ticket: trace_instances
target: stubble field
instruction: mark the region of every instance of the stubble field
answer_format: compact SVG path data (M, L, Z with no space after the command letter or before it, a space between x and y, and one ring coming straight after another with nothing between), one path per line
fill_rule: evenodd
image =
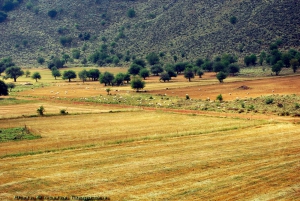
M83 83L79 81L69 83L61 80L54 83L43 81L44 87L21 88L15 97L32 101L27 103L5 104L0 106L0 129L25 126L43 138L32 140L2 142L0 148L0 200L12 200L16 196L66 196L106 196L113 200L283 200L300 200L300 155L300 125L294 121L285 121L274 116L251 114L251 118L241 115L224 115L216 113L155 109L134 106L112 105L73 101L72 98L86 98L96 96L106 96L105 87L96 82ZM222 86L209 74L200 79L196 79L190 83L180 76L169 83L159 83L156 76L147 79L147 94L166 94L170 97L184 97L187 93L193 98L214 97L219 94L224 94L224 100L230 100L244 96L255 97L274 93L283 94L299 94L300 83L299 76L263 79L241 78L230 78ZM111 87L113 94L135 95L128 85L121 87ZM46 107L46 115L42 117L36 116L36 109L41 105ZM59 110L67 108L69 115L59 115ZM238 86L249 86L249 90L238 90Z

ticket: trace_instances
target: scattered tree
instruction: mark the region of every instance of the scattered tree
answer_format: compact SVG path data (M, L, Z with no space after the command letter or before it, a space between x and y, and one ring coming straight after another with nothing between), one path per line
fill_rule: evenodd
M291 65L294 73L296 73L297 69L299 66L299 61L296 59L292 59L290 62Z
M152 74L156 75L156 76L160 75L158 74L163 72L163 69L161 65L160 64L156 64L152 66L150 70Z
M25 76L26 78L30 77L31 72L28 70L25 71Z
M192 77L193 79L194 77L194 73L192 69L190 68L186 68L184 72L184 77L189 80L190 83Z
M128 70L128 73L132 75L138 75L140 71L143 67L137 64L133 63L133 65L132 63Z
M42 57L38 57L37 60L37 61L41 66L45 61L46 60Z
M213 65L213 71L217 73L218 72L223 71L224 72L225 71L225 67L224 63L223 63L219 61L220 62L214 62Z
M154 65L159 63L159 56L155 53L153 52L149 54L146 56L146 59L150 65Z
M100 83L104 83L106 85L104 86L111 85L112 85L114 79L114 75L112 73L108 72L104 72L104 73L100 75Z
M147 79L145 78L150 76L150 73L148 69L144 68L140 70L139 74L142 78L143 77L144 80Z
M80 50L76 49L73 49L72 52L72 57L75 59L79 59L80 57Z
M200 69L198 69L197 74L199 77L199 78L203 78L202 77L204 74L204 72Z
M163 80L165 82L171 80L171 79L170 75L166 72L164 72L160 75L160 79L158 80Z
M52 76L55 77L55 81L56 79L56 78L61 76L61 72L55 67L54 66L51 70L52 72Z
M31 78L36 80L36 83L38 79L41 79L41 76L39 72L34 72L32 76L31 77Z
M122 73L118 73L115 77L113 81L113 83L117 85L118 86L122 85L124 80L125 75Z
M291 66L290 61L292 59L290 54L287 52L286 52L281 55L281 59L283 63L285 66L286 67L290 67Z
M98 69L90 69L88 72L87 76L93 80L93 81L97 81L99 78L101 73L100 72Z
M213 69L213 62L209 61L205 61L204 64L201 65L201 68L204 70L211 72Z
M64 80L68 79L69 81L70 83L71 81L71 79L75 79L77 76L75 72L76 71L70 70L66 70L68 71L64 71L63 74L63 78Z
M133 62L133 64L136 64L144 68L146 67L146 62L142 59L134 59Z
M9 89L10 93L14 87L15 89L16 85L13 83L8 83L6 84Z
M8 86L5 84L6 83L1 80L0 81L0 96L3 95L5 96L8 95Z
M240 66L239 68L238 64L232 63L234 64L230 64L228 67L228 72L234 76L235 74L240 72Z
M128 82L126 83L128 84L131 80L130 74L128 73L127 72L124 76L124 81Z
M69 55L64 53L62 56L62 58L64 61L64 63L67 63L69 61L70 57Z
M10 67L5 70L6 76L5 78L9 78L14 79L14 82L16 82L17 78L23 75L24 75L24 71L19 67L15 66L11 66L13 67Z
M283 66L283 62L282 61L278 61L277 63L272 66L272 72L275 72L276 76L278 76L280 72L281 71Z
M87 70L83 69L85 70L83 70L78 73L78 78L79 76L80 80L82 80L83 83L87 80L88 74Z
M64 60L59 59L58 57L55 57L51 59L48 64L48 68L51 69L54 67L56 67L58 69L63 67L64 65Z
M139 78L134 78L131 82L131 87L132 89L136 89L137 93L141 88L142 90L145 86L145 82L143 81Z
M228 78L227 77L227 74L221 71L216 75L216 76L220 83L222 83L224 79Z

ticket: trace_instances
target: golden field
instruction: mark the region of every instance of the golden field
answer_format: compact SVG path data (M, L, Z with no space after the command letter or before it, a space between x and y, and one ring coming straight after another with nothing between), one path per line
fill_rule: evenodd
M0 129L25 126L42 139L2 142L0 148L0 200L13 200L15 196L66 196L101 196L108 197L112 200L279 200L300 200L300 128L297 118L281 117L259 114L224 114L205 111L192 111L110 104L91 103L83 101L73 101L72 98L86 98L106 95L105 87L97 82L82 83L78 79L70 83L59 79L55 81L47 74L50 70L45 70L41 80L28 89L21 86L13 91L13 96L18 99L30 101L25 103L7 104L0 104ZM277 78L248 78L238 77L226 79L223 85L218 84L211 73L200 79L196 78L190 83L180 76L168 83L160 83L156 77L148 77L145 90L151 94L166 94L170 97L184 97L187 92L194 98L200 98L208 96L213 97L220 93L224 94L225 99L230 100L231 96L243 96L246 91L234 91L238 87L244 85L249 86L248 96L255 97L274 92L281 94L299 94L299 75ZM129 86L111 87L113 94L125 94L129 96L137 95ZM46 111L44 116L36 116L36 109L41 105L45 106ZM19 85L32 80L23 77L17 80ZM109 71L125 72L123 68L105 68ZM59 115L60 109L67 109L68 115Z

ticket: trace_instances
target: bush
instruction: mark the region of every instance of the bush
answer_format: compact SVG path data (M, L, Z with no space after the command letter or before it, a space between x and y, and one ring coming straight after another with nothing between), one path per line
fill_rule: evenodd
M61 109L60 112L60 114L65 115L69 114L68 113L66 109Z
M221 101L219 102L223 101L223 99L222 94L219 94L216 98L216 100Z
M54 9L53 9L49 11L48 12L48 16L51 18L55 18L56 17L58 12Z
M37 60L38 63L42 65L45 61L46 60L42 57L38 57Z
M60 43L64 46L70 45L72 42L72 37L68 36L64 36L60 37Z
M80 50L76 49L73 49L72 52L72 57L75 59L79 59L80 57Z
M136 14L135 10L131 8L131 10L130 8L127 12L127 16L130 18L132 18L136 16Z
M273 98L269 97L266 99L265 98L265 103L268 104L272 104L274 100Z
M230 23L232 24L236 24L237 20L238 19L234 16L233 15L230 19Z
M43 116L45 111L45 108L42 106L40 106L37 110L38 115L39 115Z
M0 11L0 23L5 21L7 17L7 14L4 12Z

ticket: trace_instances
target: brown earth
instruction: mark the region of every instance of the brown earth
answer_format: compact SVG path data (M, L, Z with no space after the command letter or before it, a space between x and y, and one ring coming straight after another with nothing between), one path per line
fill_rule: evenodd
M300 95L300 74L295 76L279 77L266 78L254 80L227 82L225 79L224 83L219 83L208 85L203 85L193 86L178 88L172 88L157 90L151 90L150 93L155 94L165 94L165 93L169 96L174 96L185 97L187 93L191 98L198 99L205 99L210 98L211 100L215 100L216 96L222 94L224 100L231 101L229 100L234 100L237 98L241 99L248 98L252 97L253 98L261 96L265 96L275 94L283 95L288 94L295 94Z

